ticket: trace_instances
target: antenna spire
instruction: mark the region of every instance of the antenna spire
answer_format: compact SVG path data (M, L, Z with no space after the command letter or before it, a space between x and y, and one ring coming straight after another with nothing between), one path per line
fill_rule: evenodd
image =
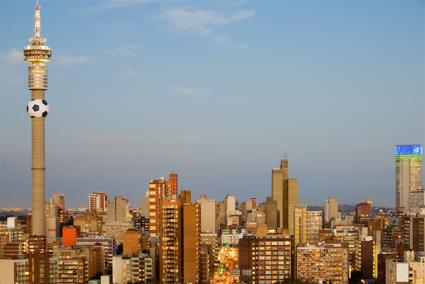
M39 39L40 37L41 39L41 31L40 10L40 6L38 2L38 0L35 7L35 38Z

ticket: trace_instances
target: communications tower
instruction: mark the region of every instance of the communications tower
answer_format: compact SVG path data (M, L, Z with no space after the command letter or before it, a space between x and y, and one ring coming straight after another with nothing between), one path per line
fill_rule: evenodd
M47 64L52 54L52 50L46 45L46 40L41 37L40 12L40 6L37 1L35 8L35 33L33 38L30 38L30 44L24 48L24 60L29 62L28 73L28 87L31 92L31 100L27 106L27 113L31 116L32 130L32 166L31 170L32 174L32 235L37 236L46 236L45 211L45 118L48 112L48 105L45 99L45 91L47 88Z

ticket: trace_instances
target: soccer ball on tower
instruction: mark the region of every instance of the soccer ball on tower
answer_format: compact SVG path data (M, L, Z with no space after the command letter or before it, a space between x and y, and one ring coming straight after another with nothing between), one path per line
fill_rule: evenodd
M42 117L46 117L48 113L49 109L49 107L47 101L45 100L38 99L34 99L29 102L26 109L29 116L33 118L35 117L37 118Z

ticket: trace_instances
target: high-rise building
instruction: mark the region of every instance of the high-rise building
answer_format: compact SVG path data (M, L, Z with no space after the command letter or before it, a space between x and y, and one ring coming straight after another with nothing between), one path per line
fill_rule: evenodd
M356 223L361 224L366 224L369 219L372 218L372 200L370 199L366 199L366 200L356 205Z
M423 196L422 177L422 171L423 149L422 145L396 145L396 206L399 210L403 210L405 212L409 212L416 209L414 208L424 204L423 197L417 205L419 196Z
M159 282L165 284L180 283L180 273L179 268L181 259L179 253L180 246L179 231L179 208L178 200L174 199L165 200L167 199L161 201L160 207L160 211L159 240Z
M46 283L49 276L49 252L47 251L46 238L45 236L35 235L31 235L27 241L27 248L29 263L29 268L30 284L35 283Z
M298 203L298 180L295 178L289 178L288 173L288 159L284 158L286 159L281 160L280 169L272 169L272 199L276 200L277 204L279 227L283 229L288 230L289 234L294 234L294 210Z
M54 256L51 257L50 262L51 272L49 276L50 283L68 283L85 284L89 279L89 266L96 264L89 262L91 261L90 254L90 248L85 248L83 249L61 249L55 252Z
M237 201L235 196L228 194L227 194L224 201L225 207L225 220L226 218L225 225L229 227L233 225L238 226L240 223L241 212L240 211L236 209L236 205Z
M239 209L241 212L241 220L243 224L245 224L247 220L248 216L257 206L256 198L249 198L249 199L245 201L240 204Z
M165 196L165 192L167 188L167 181L163 179L158 179L156 180L151 180L149 184L149 188L148 192L149 196L149 232L152 237L158 236L160 229L160 214L161 210L160 206L160 202Z
M107 204L108 200L107 195L105 192L93 192L88 195L88 206L89 212L94 213L102 213L106 211L107 209Z
M201 241L199 271L200 269L200 283L210 283L213 278L215 272L218 264L218 257L219 247L216 233L201 233Z
M171 173L169 174L169 178L167 181L167 187L170 194L170 197L173 196L177 197L178 191L178 174L176 173Z
M197 199L197 203L198 203L200 208L201 222L201 232L204 233L216 233L216 201L213 199L209 199L207 196L203 195Z
M341 219L341 214L338 210L338 203L335 197L329 197L329 198L325 200L324 207L324 222L328 224L329 223L330 223L332 219L337 220Z
M306 214L307 221L306 222L307 239L307 243L312 244L319 242L319 232L323 227L323 216L322 211L307 211Z
M377 258L376 247L375 242L372 236L365 236L356 242L354 269L360 271L365 275L366 279L370 279L377 278L378 275L377 270Z
M107 214L105 219L106 223L121 222L130 222L131 220L130 207L128 200L121 196L116 196L113 201L109 201L107 204Z
M245 235L239 241L239 267L241 280L245 283L276 283L291 278L291 257L292 241L289 236L277 235Z
M294 212L294 242L295 246L296 246L301 243L306 243L307 241L307 207L305 204L295 207Z
M180 221L179 228L181 232L180 240L180 267L182 283L199 283L199 264L200 242L200 212L198 204L191 203L191 199L185 198L182 191L180 198Z
M337 244L329 243L328 244L312 245L309 244L305 245L301 245L296 248L296 275L297 279L311 283L324 283L347 284L348 282L349 267L348 258L348 250L345 245L338 243Z
M267 197L265 202L263 206L265 214L266 221L265 221L267 228L271 230L275 230L278 226L278 216L277 205L277 201L272 199L271 197Z
M418 252L425 251L425 212L420 212L414 215L404 216L403 219L403 236L404 248L408 250L412 250Z

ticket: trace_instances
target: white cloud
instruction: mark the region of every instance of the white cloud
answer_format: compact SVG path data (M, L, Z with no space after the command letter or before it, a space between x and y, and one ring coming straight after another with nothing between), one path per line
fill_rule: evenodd
M110 55L116 55L124 57L133 56L137 55L138 48L139 50L141 46L140 44L130 44L128 45L120 46L113 50L109 50L105 52L105 54Z
M2 54L1 55L1 61L11 65L18 65L24 63L23 52L14 48Z
M88 63L89 59L85 56L81 56L61 55L56 55L51 59L53 59L53 63L64 66L75 65L80 65Z
M157 18L164 21L175 29L181 32L187 32L197 34L205 37L217 43L230 47L244 49L249 48L249 45L244 43L238 43L232 40L227 36L221 35L216 33L216 28L227 26L247 20L255 16L255 10L241 10L232 14L225 14L219 11L207 10L196 10L174 9L166 10Z
M206 91L192 86L186 85L179 85L170 88L171 92L178 95L193 96L202 96L206 95Z
M164 20L173 26L176 30L194 32L203 35L208 35L212 33L215 27L224 26L243 21L255 16L255 10L242 10L236 13L229 15L224 14L220 12L209 10L197 10L171 9L163 12L159 17L159 18Z

